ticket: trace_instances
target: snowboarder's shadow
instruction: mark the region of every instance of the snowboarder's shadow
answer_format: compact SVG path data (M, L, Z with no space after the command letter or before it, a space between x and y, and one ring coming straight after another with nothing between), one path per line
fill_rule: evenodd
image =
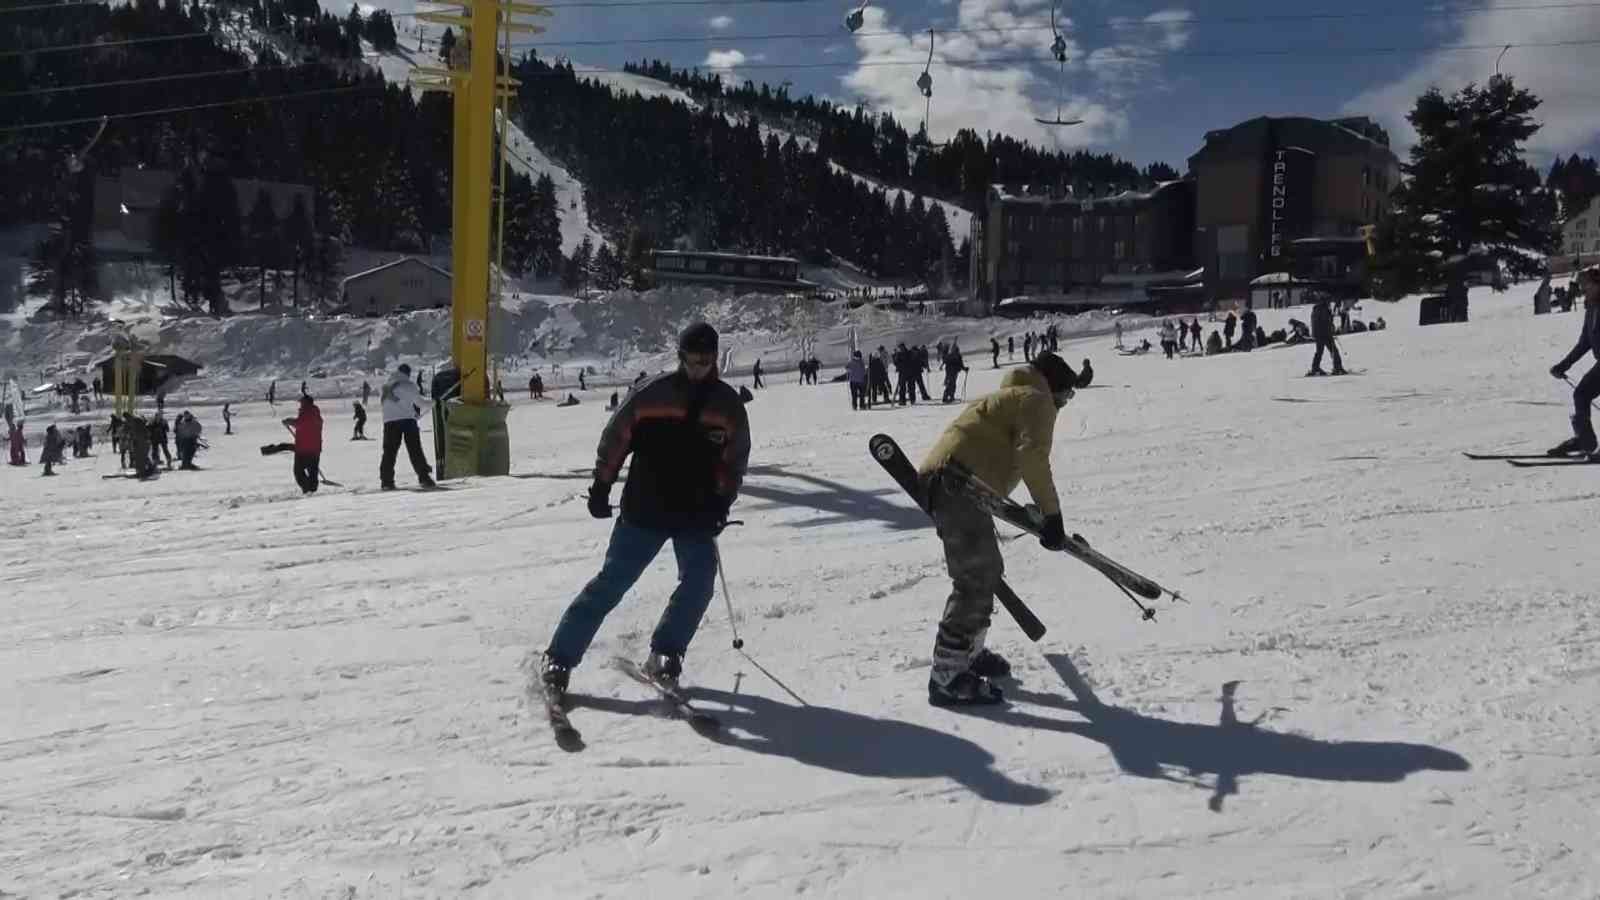
M757 695L690 686L685 693L721 721L721 729L703 735L718 744L764 754L788 757L800 763L864 777L898 779L948 777L988 801L1019 805L1043 804L1055 796L1052 790L1015 781L996 769L994 756L978 745L960 737L920 725L813 705L791 705ZM583 697L577 704L602 710L643 715L660 708L660 702Z
M932 522L893 481L884 476L885 487L865 489L813 475L788 471L780 466L766 465L751 468L741 488L741 496L765 500L777 507L809 507L827 514L789 523L790 527L802 528L868 520L880 521L897 530L932 528ZM778 479L800 482L803 486L784 486ZM905 500L901 503L890 502L890 497Z
M1213 725L1168 721L1102 703L1065 654L1045 655L1076 699L1009 687L1008 697L1030 703L1075 712L1088 721L1065 721L1009 709L994 713L996 720L1087 737L1105 744L1125 774L1186 783L1211 790L1208 808L1220 813L1225 795L1237 793L1240 776L1263 774L1330 781L1397 782L1420 770L1468 771L1470 762L1454 752L1430 745L1393 742L1329 741L1259 728L1265 713L1246 723L1237 718L1233 696L1239 682L1229 681L1222 686L1220 723ZM1210 785L1199 779L1203 773L1216 776Z

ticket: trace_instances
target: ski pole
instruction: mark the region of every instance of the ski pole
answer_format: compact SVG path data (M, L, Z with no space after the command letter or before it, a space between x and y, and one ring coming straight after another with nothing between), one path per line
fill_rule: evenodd
M1561 379L1575 390L1577 389L1577 384L1572 381L1569 376L1563 375ZM1591 401L1591 407L1598 409L1600 409L1600 405L1597 405L1596 401Z
M744 643L738 635L736 620L730 594L728 589L719 545L714 535L712 541L717 563L718 572L729 618L733 649L742 650ZM738 522L728 522L729 525L742 524Z

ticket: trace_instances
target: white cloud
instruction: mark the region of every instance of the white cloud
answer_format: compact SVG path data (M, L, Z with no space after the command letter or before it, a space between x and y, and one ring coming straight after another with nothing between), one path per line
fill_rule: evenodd
M714 49L709 52L702 65L712 69L726 70L734 68L747 62L749 58L741 51L736 49L718 50Z
M934 83L928 128L935 142L947 140L958 128L1002 132L1046 146L1077 147L1107 142L1125 134L1129 123L1124 97L1138 84L1158 78L1161 53L1180 48L1188 41L1190 13L1176 9L1161 10L1114 31L1115 43L1110 47L1087 49L1078 43L1069 18L1057 20L1067 44L1066 82L1058 88L1061 69L1050 56L1052 0L958 0L957 27L966 33L936 33L931 71ZM913 133L924 119L925 100L916 86L921 64L928 59L929 37L926 32L898 32L890 36L856 37L859 65L840 80L848 91L894 116ZM894 31L885 9L869 5L863 32ZM1059 104L1062 118L1083 118L1083 124L1069 127L1044 126L1034 119L1055 117ZM998 59L990 65L963 63L973 60Z
M1576 152L1600 134L1600 93L1592 90L1594 47L1518 47L1518 43L1548 43L1569 41L1600 32L1600 7L1524 10L1514 14L1479 12L1464 16L1459 28L1436 35L1433 39L1449 45L1484 45L1493 49L1438 52L1426 57L1398 80L1365 90L1343 105L1345 114L1372 116L1387 128L1397 151L1402 157L1417 135L1405 118L1419 95L1432 85L1448 96L1471 81L1481 85L1495 73L1495 60L1507 42L1513 45L1501 62L1500 72L1513 77L1518 87L1529 89L1544 101L1534 115L1545 126L1524 145L1539 157Z
M731 16L725 15L717 15L708 21L709 26L715 30L725 30L733 25L734 20Z

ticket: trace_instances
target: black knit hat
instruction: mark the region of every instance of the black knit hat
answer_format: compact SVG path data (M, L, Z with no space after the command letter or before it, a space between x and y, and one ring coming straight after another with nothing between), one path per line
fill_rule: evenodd
M1037 355L1032 362L1033 367L1043 375L1050 387L1051 393L1058 393L1076 387L1077 375L1068 364L1053 352L1045 352Z
M678 349L680 353L706 353L715 354L718 349L718 332L704 320L690 325L680 334L678 342Z

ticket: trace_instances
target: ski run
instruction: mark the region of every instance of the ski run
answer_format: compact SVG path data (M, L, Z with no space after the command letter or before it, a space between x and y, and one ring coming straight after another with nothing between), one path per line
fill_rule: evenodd
M1092 358L1097 379L1060 412L1051 456L1068 534L1187 598L1148 600L1160 615L1146 622L1107 577L1030 537L1001 541L1006 581L1049 629L1035 644L998 608L988 640L1015 667L1000 708L935 709L925 693L935 628L950 587L932 522L866 452L872 434L889 433L916 463L963 406L934 403L854 412L831 364L816 387L771 370L750 404L751 466L721 548L743 650L734 650L721 584L684 662L684 697L721 728L689 728L668 698L608 662L643 659L677 571L664 551L604 624L570 683L574 753L560 746L524 660L543 651L565 607L598 570L614 523L592 520L584 505L611 385L593 385L571 409L531 400L507 379L512 477L457 480L447 492L377 491L378 441L347 442L350 397L322 396L324 475L342 485L301 496L287 454L263 458L294 404L269 408L242 378L229 437L214 405L190 403L206 428L200 471L164 471L150 483L120 477L108 444L43 479L38 466L0 468L1 672L9 685L0 718L0 897L87 897L1592 898L1600 895L1600 608L1592 540L1600 469L1558 472L1466 458L1463 453L1536 455L1568 435L1571 389L1546 371L1573 345L1582 313L1533 316L1528 282L1499 295L1473 289L1470 323L1417 327L1417 299L1366 306L1390 327L1338 341L1360 378L1305 378L1311 346L1208 357L1118 356L1108 334L1063 341L1060 354L1075 368ZM965 344L971 401L995 389L1019 357L992 370L986 342ZM1032 324L990 319L1002 341ZM1267 331L1303 310L1264 311ZM29 435L68 415L34 414ZM416 484L401 455L400 488Z

